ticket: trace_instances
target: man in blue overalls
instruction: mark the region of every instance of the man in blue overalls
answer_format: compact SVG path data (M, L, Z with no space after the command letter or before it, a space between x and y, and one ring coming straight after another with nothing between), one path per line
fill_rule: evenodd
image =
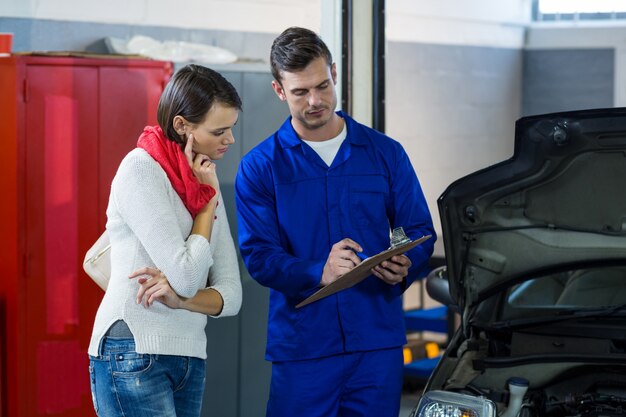
M276 132L249 152L241 161L236 181L236 196L240 250L251 277L271 290L266 357L272 364L272 378L266 415L271 417L346 416L397 417L399 412L403 366L402 347L406 342L402 303L402 293L417 278L424 276L435 239L431 217L416 175L407 155L400 144L379 132L360 124L336 108L336 68L328 48L315 33L303 28L289 28L276 38L271 49L272 86L278 97L287 102L291 115ZM402 226L410 239L430 235L434 236L403 255L398 255L373 268L369 277L356 285L298 309L296 304L359 264L364 254L373 255L390 247L390 230Z

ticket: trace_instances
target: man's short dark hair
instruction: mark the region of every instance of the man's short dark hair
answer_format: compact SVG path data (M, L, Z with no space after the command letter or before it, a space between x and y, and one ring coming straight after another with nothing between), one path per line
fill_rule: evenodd
M297 72L302 70L314 60L320 57L324 57L328 65L332 65L332 56L327 46L317 34L311 30L299 27L290 27L281 33L274 41L271 48L270 56L271 72L276 81L281 82L281 72L285 71L290 72Z
M183 147L186 142L186 138L180 136L174 128L173 121L176 116L181 116L190 123L197 124L202 123L207 113L215 103L220 103L226 106L241 110L242 102L235 88L219 73L202 65L190 64L176 71L165 88L158 103L157 118L159 125L168 139L178 143Z

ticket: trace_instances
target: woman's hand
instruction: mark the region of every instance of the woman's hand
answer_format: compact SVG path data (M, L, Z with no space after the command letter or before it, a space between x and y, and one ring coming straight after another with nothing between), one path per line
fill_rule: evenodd
M174 292L169 283L165 275L158 269L149 267L144 267L133 272L129 277L129 279L137 278L140 286L136 298L136 303L141 304L148 309L156 300L167 306L174 309L182 308L182 304L184 299Z
M216 290L212 288L200 289L193 297L189 298L182 297L175 293L171 287L165 275L159 269L148 267L144 267L133 272L128 279L133 279L137 278L140 285L136 298L136 303L141 304L148 308L156 301L174 309L183 309L194 312L198 312L203 314L216 316L220 314L223 308L224 302L220 293Z
M207 155L193 152L193 144L195 140L192 134L190 132L184 151L186 158L194 174L200 183L208 185L215 189L216 193L219 193L219 183L216 172L216 166Z

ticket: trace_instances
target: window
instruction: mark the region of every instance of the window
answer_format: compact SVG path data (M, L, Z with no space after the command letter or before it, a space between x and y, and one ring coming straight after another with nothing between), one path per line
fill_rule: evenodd
M534 0L533 5L533 16L535 21L567 21L590 20L607 20L626 19L626 1L622 0Z
M613 267L605 266L570 270L531 279L515 285L509 289L507 299L508 304L513 307L524 308L538 307L582 310L586 308L595 308L626 305L626 266Z

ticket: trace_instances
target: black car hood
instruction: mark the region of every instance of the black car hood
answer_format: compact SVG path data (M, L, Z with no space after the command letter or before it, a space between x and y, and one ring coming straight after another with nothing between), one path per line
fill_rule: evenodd
M451 184L437 201L441 218L451 295L462 307L475 304L509 283L525 279L543 271L579 264L626 262L626 108L612 108L560 113L520 118L516 123L514 153L512 158L462 178Z

